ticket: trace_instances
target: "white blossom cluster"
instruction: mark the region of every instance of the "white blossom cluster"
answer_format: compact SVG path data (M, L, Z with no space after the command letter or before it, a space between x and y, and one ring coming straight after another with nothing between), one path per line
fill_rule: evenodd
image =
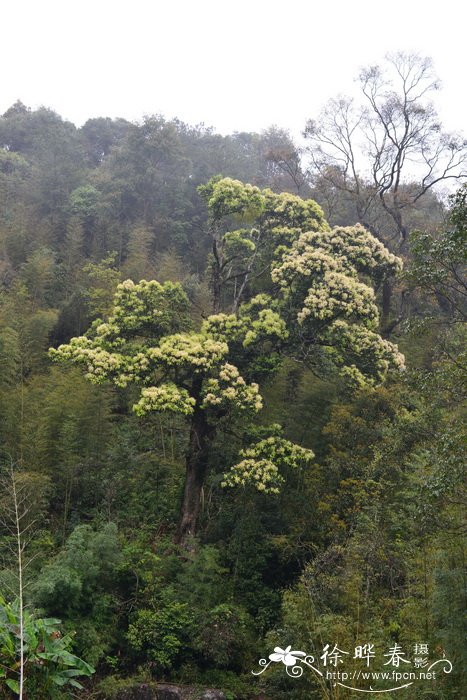
M248 385L234 366L224 363L229 350L225 332L211 333L219 319L207 320L201 332L163 333L164 328L170 329L174 324L174 309L184 307L184 294L179 285L142 281L138 285L128 280L119 286L116 295L116 305L108 321L95 323L87 336L74 338L68 343L50 351L52 359L70 361L84 366L87 378L96 383L111 381L118 386L125 387L131 382L145 384L134 410L140 415L149 411L167 411L190 415L196 402L184 384L191 384L194 376L201 374L206 377L206 383L211 389L203 394L203 400L212 407L221 403L224 410L229 406L242 410L258 411L262 405L257 384ZM245 323L226 316L223 320L224 332L230 326L240 328L244 337L246 333ZM267 315L258 323L266 326L266 332L274 332L274 319Z
M357 388L381 383L390 367L402 371L405 366L404 356L400 353L396 345L384 339L377 333L363 326L351 324L344 320L336 320L329 326L324 334L324 342L328 343L335 355L335 362L341 374L349 384Z
M394 274L402 270L402 260L388 251L385 245L360 224L347 227L335 227L331 230L322 229L318 231L309 231L302 233L293 246L299 253L306 253L308 249L320 250L327 253L351 274L360 273Z
M289 249L283 247L276 252L277 262L272 271L272 279L280 286L283 295L309 343L325 349L327 358L336 366L346 381L354 386L380 383L390 367L402 369L403 359L396 346L382 339L377 332L379 318L374 289L369 284L370 279L379 280L401 269L402 261L390 253L379 241L360 225L351 227L337 227L331 230L310 231L302 234Z
M320 279L312 281L303 303L303 307L297 316L298 323L302 323L308 318L325 320L341 317L352 317L358 319L369 327L376 328L378 319L378 310L375 300L375 294L373 289L350 276L342 273L333 271L324 273Z
M239 310L239 316L222 314L212 315L202 323L202 332L217 339L223 339L227 342L241 343L244 348L264 340L283 340L287 338L288 332L284 321L279 314L271 308L273 301L267 294L259 294L246 304L242 305Z
M207 379L203 393L202 407L206 408L223 407L227 409L233 408L237 410L255 413L261 410L263 405L261 396L259 390L258 384L254 383L248 384L241 376L237 368L233 364L225 363L221 367L217 378L211 378Z
M310 450L295 444L281 437L273 436L259 441L255 444L241 451L240 456L244 458L230 469L225 476L221 486L242 486L251 485L259 491L266 493L279 493L281 485L285 482L279 468L290 467L295 468L307 466L314 457L314 453Z
M179 284L168 282L162 284L154 280L142 280L136 283L131 280L126 280L118 285L115 296L113 312L106 324L102 324L97 330L103 341L108 340L119 339L126 334L139 331L146 328L150 329L153 336L160 337L175 330L174 325L178 325L188 307L188 298Z
M153 386L142 389L140 400L132 407L137 415L143 415L150 411L167 412L165 411L187 415L192 414L196 403L195 399L189 396L188 391L182 389L171 383L167 383L157 387Z
M201 333L186 333L167 336L161 339L158 346L149 348L144 355L150 364L160 367L174 368L176 367L190 369L194 372L206 372L219 364L228 352L229 348L226 342L212 338Z
M49 353L53 360L69 360L76 363L84 365L86 372L85 376L93 383L98 384L104 382L110 377L117 380L121 386L126 385L125 378L127 375L128 363L126 358L122 355L118 353L108 351L96 345L88 338L84 336L71 338L69 345L62 345L57 349L51 349Z
M259 491L266 493L279 494L281 485L286 481L281 475L277 466L271 460L253 457L244 459L234 466L225 476L221 484L224 487L231 487L251 485Z

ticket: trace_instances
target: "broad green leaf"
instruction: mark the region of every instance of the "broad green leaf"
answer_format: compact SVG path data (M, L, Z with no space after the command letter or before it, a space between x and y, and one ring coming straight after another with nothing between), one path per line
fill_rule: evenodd
M6 681L6 685L14 692L18 694L19 694L20 691L19 682L13 679L7 679Z

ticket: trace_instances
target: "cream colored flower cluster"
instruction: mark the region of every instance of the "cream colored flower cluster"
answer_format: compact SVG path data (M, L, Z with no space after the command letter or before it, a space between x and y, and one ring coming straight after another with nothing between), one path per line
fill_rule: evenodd
M179 381L184 375L189 382L195 374L207 375L202 399L204 407L256 412L262 408L262 401L257 383L247 384L235 366L224 361L230 349L224 337L235 336L243 343L250 325L246 319L237 319L233 316L220 315L210 318L205 322L201 333L180 333L163 336L156 345L147 345L144 338L138 339L138 333L131 333L122 339L121 350L127 352L110 352L105 348L110 324L100 324L93 328L95 338L81 337L72 339L69 344L50 351L54 360L68 360L85 365L87 378L96 383L110 380L118 386L124 387L131 382L140 382L149 386L142 390L140 399L134 408L139 415L148 411L170 411L187 415L192 412L194 401L184 389L178 389L175 383L158 383L170 373ZM259 334L283 334L285 327L277 314L267 309L260 309L256 324L252 326L255 337ZM133 291L137 285L127 282L122 285L123 290ZM260 308L259 302L255 305Z
M324 335L324 339L333 349L336 364L339 368L340 373L347 382L356 388L378 384L383 380L387 372L391 368L403 370L405 366L404 357L399 351L396 345L384 339L378 334L365 327L347 323L343 320L337 320L331 324Z
M107 351L101 347L102 335L92 340L84 336L72 339L68 345L62 345L56 350L51 349L50 354L53 360L68 360L85 365L87 372L86 377L95 383L111 380L118 386L125 387L131 382L152 382L157 371L171 369L183 369L191 373L206 372L220 365L228 351L227 343L202 334L188 333L163 337L158 346L146 348L142 351L135 351L131 345L121 344L130 353L126 355L120 353Z
M311 278L329 271L341 272L355 278L359 272L376 276L398 272L402 267L402 261L387 250L384 245L363 227L358 224L352 227L336 227L330 231L323 230L303 232L290 249L281 249L282 255L277 265L272 271L272 278L285 289L302 277Z
M325 273L319 281L313 281L304 300L302 309L297 316L299 323L303 323L308 318L323 320L336 318L341 316L357 318L369 327L377 327L378 309L375 302L375 294L372 288L345 274L333 271Z
M248 484L253 485L257 490L267 493L279 493L280 487L284 480L279 468L290 467L295 468L307 466L314 457L314 453L310 450L295 444L283 438L275 436L262 439L254 445L240 452L240 456L244 458L225 475L221 486L244 486Z
M157 367L190 369L194 372L205 372L220 364L229 349L227 343L200 333L173 334L162 338L158 346L149 348L145 354L146 359Z
M246 304L242 305L239 311L240 316L221 314L212 315L202 323L202 332L217 339L224 339L228 342L237 342L246 347L261 340L270 339L286 339L288 334L285 323L277 312L271 309L272 301L268 295L259 294Z
M135 332L144 327L150 327L153 334L161 336L174 330L173 326L188 308L188 300L180 284L170 282L160 283L155 280L135 282L127 280L118 285L115 297L115 302L113 313L102 330L103 337L108 336L113 332L118 336L124 333Z
M352 274L356 272L387 274L394 274L402 270L402 260L388 251L385 245L360 224L347 227L335 227L331 230L311 231L302 233L294 247L300 252L304 252L310 248L326 251Z
M265 198L265 209L267 214L269 226L278 231L285 224L286 228L281 231L294 229L298 231L315 231L323 229L327 230L329 227L325 219L323 210L315 201L310 199L306 200L290 193L285 192L278 194L269 189L262 191Z
M132 407L137 415L141 416L150 411L180 413L178 414L188 415L192 414L195 406L195 399L189 396L188 391L178 387L172 383L167 383L157 387L155 386L144 388L141 393L141 399Z
M314 454L311 449L304 448L278 436L272 436L259 441L253 446L244 450L244 456L263 456L268 458L283 465L287 465L292 467L305 466L314 458Z
M208 193L207 202L209 210L216 219L228 215L236 214L244 216L249 214L253 217L259 215L264 208L265 202L264 196L259 188L230 178L224 178L210 184L203 190Z
M328 244L333 254L347 261L360 272L370 273L375 271L394 274L402 270L402 260L388 251L384 244L359 223L351 227L334 227L330 233Z
M233 409L255 413L261 410L263 405L258 385L255 383L247 384L235 366L226 362L221 367L217 378L213 378L207 379L203 393L202 408L211 408L222 407L228 409Z
M252 485L259 491L266 493L279 493L284 480L275 464L269 460L265 459L248 458L243 460L233 467L225 476L221 484L224 487L231 487Z
M281 285L286 297L299 297L298 301L302 306L297 315L297 320L302 324L307 320L325 320L344 316L348 318L354 317L373 327L377 324L378 312L373 289L358 280L356 270L340 258L332 256L329 250L317 249L303 244L303 240L295 247L285 257L281 265L272 271L273 281Z
M125 373L128 368L127 360L124 356L117 353L111 353L99 347L94 345L92 341L86 337L82 336L80 337L72 338L68 345L62 345L55 349L49 351L50 355L53 360L68 360L85 366L86 370L86 378L95 384L102 383L110 377L116 379L122 376L121 385L125 385Z
M272 271L272 280L281 286L284 297L295 310L297 321L301 324L310 343L323 347L327 358L338 368L342 376L352 385L359 386L381 382L389 368L403 368L403 358L396 346L384 340L375 332L378 326L378 311L373 288L366 283L368 278L381 279L388 274L397 272L402 266L401 260L389 252L379 241L360 225L350 227L337 227L332 230L310 231L302 234L291 248L278 251L280 258ZM365 282L359 279L359 273L366 277Z
M282 259L278 265L272 269L271 274L273 281L281 286L285 295L288 296L294 284L301 281L309 283L309 280L318 278L329 272L345 272L341 262L333 257L327 250L317 249L310 246L300 247L296 245L289 250L285 250Z
M229 342L236 341L240 341L244 333L244 323L233 314L226 314L220 313L211 315L202 322L201 331L204 335L209 336L217 340Z

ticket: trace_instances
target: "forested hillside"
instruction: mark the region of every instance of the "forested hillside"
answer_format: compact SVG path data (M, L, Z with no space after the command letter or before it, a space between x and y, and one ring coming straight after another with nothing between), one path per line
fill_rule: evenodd
M385 145L379 156L381 187L353 163L325 150L332 139L325 120L308 124L303 148L280 128L221 136L212 129L154 115L133 124L123 119L91 118L79 129L45 106L34 111L17 101L0 119L0 692L0 698L124 698L123 689L166 682L181 688L218 689L230 700L342 699L359 697L359 689L403 687L394 694L401 699L460 700L465 696L465 529L464 429L467 188L456 179L449 200L417 172L406 175L404 154L392 161L392 181L381 171L391 156ZM422 670L446 656L453 670L423 681L326 678L327 670ZM289 678L288 646L312 656L323 676L308 669L298 678ZM349 107L334 103L335 124L351 123ZM377 75L367 75L362 85L378 105ZM400 665L388 661L390 648L404 655ZM273 664L263 672L257 661L269 658ZM451 155L458 158L462 146L452 143Z

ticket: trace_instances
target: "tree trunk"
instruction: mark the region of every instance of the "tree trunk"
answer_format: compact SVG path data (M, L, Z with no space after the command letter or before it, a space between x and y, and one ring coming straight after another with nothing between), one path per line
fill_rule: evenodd
M391 309L392 291L393 293L392 284L392 280L388 279L383 280L382 297L382 309L381 326L383 330L387 326L389 319Z
M175 542L184 546L189 546L190 539L196 534L204 483L208 466L209 447L215 433L215 427L208 423L205 410L199 407L198 400L191 423L189 443L186 458L186 473L183 497ZM201 388L201 380L195 390L198 396Z
M213 309L213 313L215 314L219 313L221 306L221 293L222 281L221 277L222 253L218 241L213 233L213 240L212 249L214 260L211 275L211 280Z

